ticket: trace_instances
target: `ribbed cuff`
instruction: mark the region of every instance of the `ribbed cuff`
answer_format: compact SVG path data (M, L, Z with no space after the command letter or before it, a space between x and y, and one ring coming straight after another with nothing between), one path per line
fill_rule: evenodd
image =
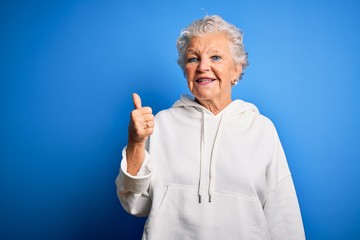
M126 146L123 150L122 154L123 158L121 162L121 174L122 181L124 185L124 188L130 191L137 193L142 193L147 190L150 183L150 181L152 173L151 168L149 164L150 160L150 156L148 152L145 150L145 158L141 166L139 171L136 176L130 175L127 171Z

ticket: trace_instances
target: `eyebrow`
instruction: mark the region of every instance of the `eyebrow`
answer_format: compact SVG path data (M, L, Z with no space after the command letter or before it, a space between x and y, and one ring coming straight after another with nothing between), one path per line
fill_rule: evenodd
M195 54L193 53L198 54L199 52L197 50L193 49L187 49L186 54Z
M224 54L224 52L216 49L212 49L206 52L206 53L210 55L213 54L222 54L220 55ZM186 54L199 54L199 51L195 50L197 49L193 49L189 48L191 49L187 49Z

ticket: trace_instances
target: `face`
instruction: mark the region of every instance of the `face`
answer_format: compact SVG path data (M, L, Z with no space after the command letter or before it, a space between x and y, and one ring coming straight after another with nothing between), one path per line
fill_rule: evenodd
M198 101L205 106L210 104L221 108L227 106L231 101L231 92L232 82L240 76L242 69L241 64L236 64L234 62L229 48L230 42L223 33L211 33L191 38L186 52L185 63L185 72L189 89Z

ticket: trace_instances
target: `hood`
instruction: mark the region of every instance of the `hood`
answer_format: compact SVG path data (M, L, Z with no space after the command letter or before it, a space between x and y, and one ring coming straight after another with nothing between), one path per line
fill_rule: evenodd
M216 171L216 162L218 155L218 146L220 141L227 141L222 138L223 123L227 121L239 121L239 126L244 130L250 126L254 118L259 112L257 108L253 104L240 100L234 100L229 105L216 115L215 116L212 112L195 101L194 97L188 95L184 95L172 106L173 108L182 107L186 109L187 114L192 115L197 115L201 116L201 123L200 152L200 166L198 190L199 200L200 204L202 201L203 192L207 190L209 202L211 202L214 191ZM205 138L206 138L205 133L206 118L210 118L213 117L220 117L215 136L211 149L210 168L209 172L205 174L204 166L205 158L204 160ZM204 177L208 174L209 184L206 188L204 185Z
M238 99L233 101L230 104L220 112L217 114L224 115L227 119L232 120L241 117L252 115L255 113L259 113L259 112L256 106L250 103ZM176 108L177 107L183 107L189 111L189 113L194 114L200 114L202 113L209 116L215 116L212 112L197 102L196 102L194 97L189 95L182 95L180 99L174 103L172 107Z

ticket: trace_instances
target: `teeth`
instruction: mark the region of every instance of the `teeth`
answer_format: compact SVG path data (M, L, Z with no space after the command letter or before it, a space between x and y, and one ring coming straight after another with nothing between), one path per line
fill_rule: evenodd
M198 79L197 82L210 82L214 80L211 79Z

